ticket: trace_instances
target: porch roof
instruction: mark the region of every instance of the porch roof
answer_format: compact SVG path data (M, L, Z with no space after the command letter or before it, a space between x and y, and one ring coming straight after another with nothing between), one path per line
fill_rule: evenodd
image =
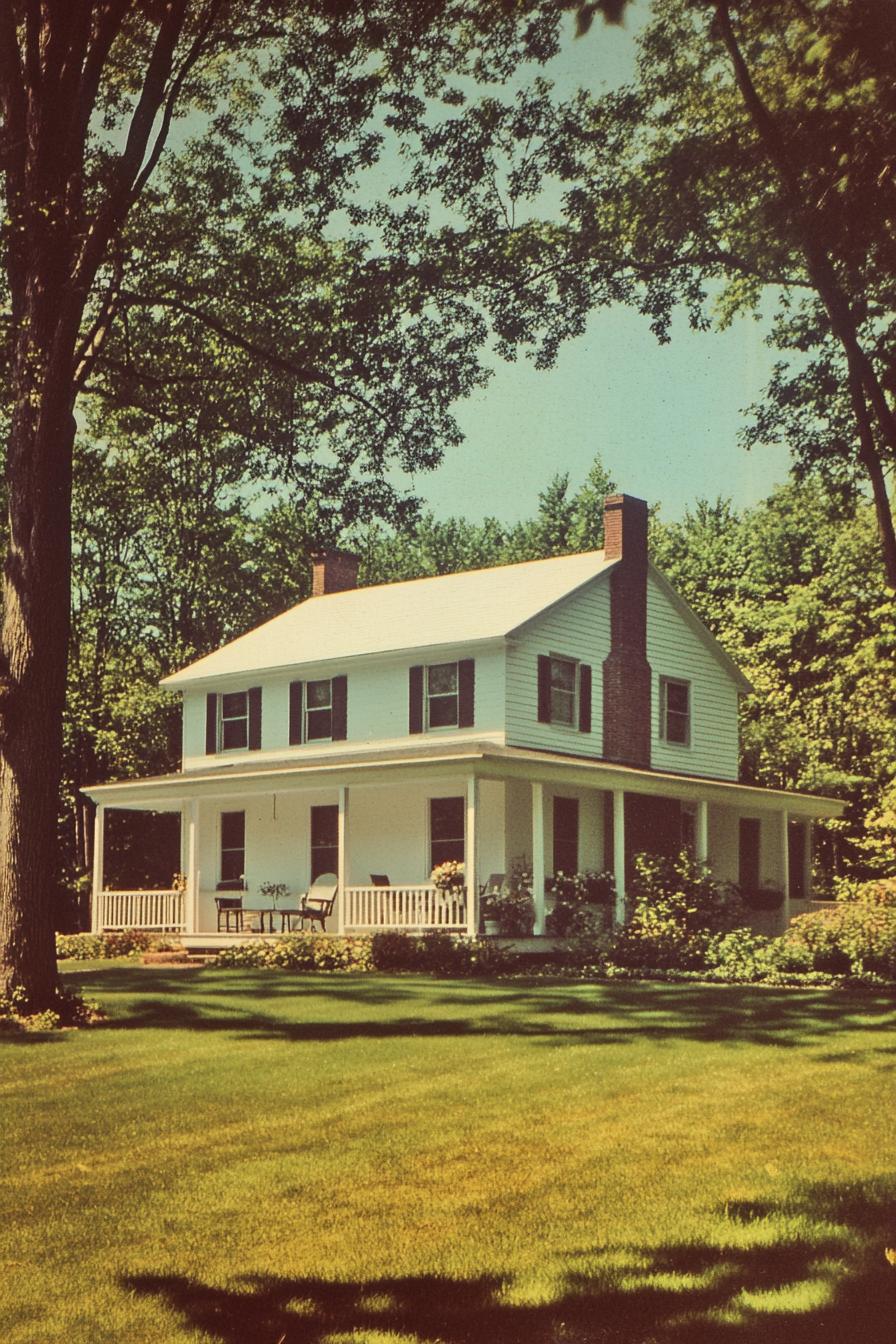
M355 751L252 766L241 762L170 774L92 786L82 791L95 802L118 808L142 810L175 810L191 799L381 783L429 775L476 776L480 778L517 779L680 798L687 801L704 800L734 807L787 812L798 818L831 818L841 815L847 804L837 799L695 776L632 767L591 758L489 743L463 742L435 747L427 742L389 750Z

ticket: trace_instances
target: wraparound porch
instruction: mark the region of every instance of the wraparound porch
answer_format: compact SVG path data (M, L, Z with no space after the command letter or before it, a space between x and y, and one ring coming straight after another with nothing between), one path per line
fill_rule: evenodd
M360 756L256 770L226 767L90 789L97 805L94 852L93 929L143 928L194 936L218 936L215 901L221 884L241 878L247 909L262 907L261 885L282 883L290 895L278 905L296 906L317 871L336 872L339 892L327 932L438 928L474 935L480 931L481 887L491 873L509 873L514 860L524 860L531 870L536 936L545 934L546 881L556 869L611 870L616 884L615 920L622 920L632 856L638 849L689 846L723 880L742 878L744 834L755 837L755 880L782 893L780 909L757 923L770 931L806 907L811 896L810 828L813 818L837 815L841 805L831 800L639 770L578 758L486 745L432 755ZM177 812L181 819L180 870L186 878L184 891L106 890L104 858L105 817L113 808ZM428 879L434 859L456 857L465 863L466 890L450 901ZM387 886L372 882L372 873L388 879Z

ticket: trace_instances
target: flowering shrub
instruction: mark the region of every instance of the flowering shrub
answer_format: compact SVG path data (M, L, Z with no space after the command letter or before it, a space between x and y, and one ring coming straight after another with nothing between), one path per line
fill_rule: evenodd
M296 970L333 970L368 971L373 969L372 942L370 936L355 936L337 937L308 933L287 934L273 941L241 943L224 948L217 955L211 965L222 967L257 968L269 967Z
M833 973L871 973L896 979L896 908L888 904L864 903L848 898L815 911L797 916L782 936L781 942L785 947L800 950L810 956L815 970Z
M547 891L554 896L554 905L547 915L546 928L548 934L559 937L577 936L596 924L593 918L584 918L592 914L587 907L592 905L610 903L615 897L615 880L611 872L586 871L572 874L557 873L549 880ZM599 927L604 927L601 919Z
M142 930L123 930L99 934L86 933L70 934L56 934L56 955L58 960L73 959L78 960L105 959L136 955L155 947L166 940Z
M462 890L464 886L464 864L456 861L447 861L433 868L430 877L431 882L441 891L453 891Z
M745 922L744 907L736 890L728 885L715 882L705 867L699 864L685 851L673 860L650 854L639 854L635 860L635 877L628 895L629 920L616 934L612 954L613 962L625 967L698 969L703 965L710 936L729 930Z
M63 989L57 991L52 1008L36 1013L29 1012L23 989L16 989L8 996L0 996L0 1032L44 1032L66 1027L77 1027L86 1026L102 1019L103 1014L98 1004L84 999L71 991Z

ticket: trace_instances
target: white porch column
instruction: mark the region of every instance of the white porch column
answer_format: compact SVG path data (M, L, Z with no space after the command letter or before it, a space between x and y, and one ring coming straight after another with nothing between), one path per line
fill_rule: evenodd
M477 828L477 814L479 786L477 776L471 775L467 781L466 804L466 833L464 874L467 891L467 937L475 937L478 931L479 905L478 897Z
M545 876L544 811L544 787L542 783L533 781L531 785L532 797L532 865L533 897L535 910L534 933L538 937L545 933Z
M199 875L197 867L199 819L199 798L193 798L182 812L185 835L184 860L187 880L184 919L186 933L199 933Z
M695 846L695 859L700 864L707 864L709 855L708 834L708 804L706 800L698 800L696 807Z
M781 866L784 896L782 914L785 928L789 925L790 917L790 884L789 861L789 816L787 811L783 810L780 815L780 831L782 851Z
M102 928L103 902L102 894L104 878L104 830L105 804L99 803L96 807L94 825L93 866L91 913L91 928L94 933L100 932Z
M347 786L341 785L338 791L337 873L338 881L338 898L336 906L336 935L343 935L345 931L345 915L346 901L345 890L348 879L348 850L347 846L348 836L347 830L349 799L349 791Z
M614 924L620 925L625 922L626 877L625 870L625 797L624 790L616 789L613 792L613 868L616 891L615 914Z

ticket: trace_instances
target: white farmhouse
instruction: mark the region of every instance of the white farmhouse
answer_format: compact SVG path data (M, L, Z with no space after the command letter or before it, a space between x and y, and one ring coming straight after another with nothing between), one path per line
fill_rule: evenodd
M642 850L676 853L686 845L721 878L784 893L772 923L783 924L810 899L811 820L840 814L835 800L738 784L738 697L751 688L732 661L647 557L647 504L615 494L605 504L605 547L602 551L358 589L356 558L332 551L315 560L312 597L168 678L163 684L183 694L183 761L178 774L96 786L86 791L96 804L93 928L175 928L187 942L216 942L223 893L238 891L247 908L264 908L263 884L283 884L295 899L322 872L339 878L329 931L440 927L474 934L480 927L482 885L521 858L532 866L536 935L545 931L545 883L555 871L611 870L616 878L616 918L620 920L633 855ZM185 891L108 892L103 881L104 815L113 808L180 812ZM432 887L431 869L450 858L465 864L466 890L447 900Z

